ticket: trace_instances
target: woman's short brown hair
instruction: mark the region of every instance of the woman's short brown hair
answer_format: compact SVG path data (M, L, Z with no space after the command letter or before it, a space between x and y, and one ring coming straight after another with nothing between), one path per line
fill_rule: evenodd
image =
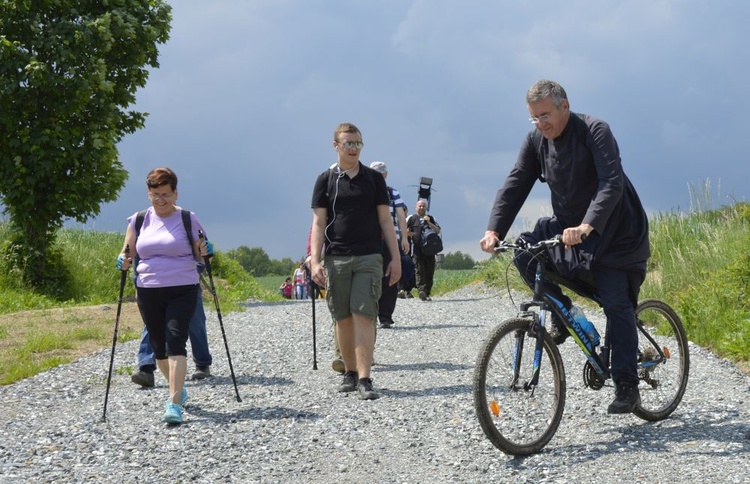
M153 169L149 172L146 179L148 188L157 188L169 184L172 190L176 190L178 181L176 174L169 168L163 167Z

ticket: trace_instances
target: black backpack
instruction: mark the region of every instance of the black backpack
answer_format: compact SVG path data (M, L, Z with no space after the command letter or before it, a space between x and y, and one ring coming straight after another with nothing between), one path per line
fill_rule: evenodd
M436 255L443 250L442 240L439 234L434 231L431 227L425 225L422 227L420 239L420 248L423 255L431 257Z

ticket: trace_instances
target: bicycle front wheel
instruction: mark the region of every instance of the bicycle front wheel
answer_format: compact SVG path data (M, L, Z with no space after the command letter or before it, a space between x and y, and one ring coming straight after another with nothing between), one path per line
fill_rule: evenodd
M689 355L687 338L680 319L671 307L659 300L649 299L640 302L636 309L636 317L638 328L638 369L640 384L641 403L632 413L647 421L658 421L667 417L676 409L684 394L687 385L689 372Z
M528 455L540 451L551 439L559 426L564 408L566 384L564 368L560 352L550 336L545 334L538 384L534 386L529 385L533 377L536 334L532 334L532 320L516 318L508 320L500 324L487 339L480 352L475 369L473 385L474 406L482 429L493 445L509 455Z

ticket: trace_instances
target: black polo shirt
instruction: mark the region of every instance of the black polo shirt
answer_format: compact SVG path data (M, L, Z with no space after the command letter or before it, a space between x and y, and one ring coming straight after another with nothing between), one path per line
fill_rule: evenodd
M334 255L366 255L382 252L382 235L377 213L377 205L388 205L389 201L385 180L381 174L363 165L360 161L358 174L351 179L346 173L339 174L337 166L320 174L315 183L312 198L312 208L326 208L328 215L324 237L325 254Z

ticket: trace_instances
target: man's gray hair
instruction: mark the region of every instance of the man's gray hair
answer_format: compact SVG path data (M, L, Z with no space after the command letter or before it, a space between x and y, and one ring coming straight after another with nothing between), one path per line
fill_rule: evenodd
M567 100L567 94L561 85L554 81L544 79L538 81L527 91L526 98L526 103L531 104L542 100L549 96L550 96L554 105L559 108L562 106L563 101Z

